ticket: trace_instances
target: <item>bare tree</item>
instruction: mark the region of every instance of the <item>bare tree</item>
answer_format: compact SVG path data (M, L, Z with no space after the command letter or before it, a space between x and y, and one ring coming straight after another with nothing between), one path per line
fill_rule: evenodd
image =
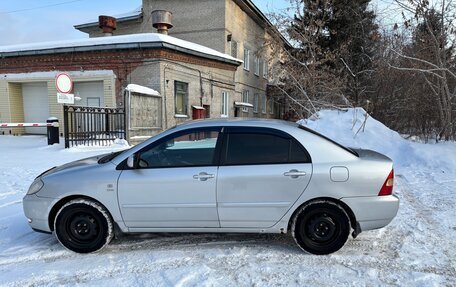
M435 132L437 139L454 139L456 132L455 114L456 110L456 72L454 47L456 46L456 4L450 0L430 1L424 0L394 0L406 13L411 14L414 18L405 19L405 27L414 29L413 36L411 43L398 49L390 47L390 53L401 60L388 65L393 69L414 75L418 81L424 83L436 109L438 114L438 119ZM428 106L429 112L433 108Z
M273 47L280 41L271 41L268 45L273 52L274 58L281 58L280 63L271 66L280 67L273 73L276 80L274 90L277 99L286 105L285 114L285 119L293 119L307 117L315 113L322 108L328 108L339 109L353 106L345 95L346 84L344 79L339 75L337 69L333 69L328 63L340 61L335 53L327 53L318 41L317 33L321 33L321 23L317 17L309 19L309 24L302 25L298 22L303 18L303 2L299 0L290 0L290 7L287 11L271 14L277 28L288 37L293 47L282 49ZM293 13L295 18L289 16Z

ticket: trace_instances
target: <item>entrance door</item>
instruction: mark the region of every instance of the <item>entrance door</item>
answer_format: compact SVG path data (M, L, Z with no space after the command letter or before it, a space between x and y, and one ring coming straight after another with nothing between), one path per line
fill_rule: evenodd
M294 138L283 132L274 129L262 128L231 127L224 129L228 132L225 138L222 153L221 165L219 169L217 183L217 199L220 222L221 227L242 228L268 228L276 224L292 206L308 185L312 172L312 166L307 151Z
M49 110L48 91L46 82L41 83L26 83L22 84L23 107L24 111L24 122L29 123L45 123L49 115ZM24 129L27 134L47 134L47 130L46 127L29 127Z
M129 228L173 228L220 227L216 204L216 191L217 169L216 149L217 141L220 132L219 128L201 129L177 132L153 143L136 154L138 161L137 168L123 170L118 180L118 200L124 222Z
M75 101L75 105L81 106L104 107L104 98L103 81L94 81L92 82L75 82L74 85L73 92L75 95L75 97L79 97L82 99L79 101Z

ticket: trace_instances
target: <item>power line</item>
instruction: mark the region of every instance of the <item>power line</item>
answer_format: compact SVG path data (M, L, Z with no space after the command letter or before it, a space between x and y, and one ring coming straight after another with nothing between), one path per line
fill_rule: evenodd
M0 12L0 15L5 14L9 14L21 12L35 10L40 9L57 6L68 4L76 2L86 1L84 0L70 0L72 1L67 1L59 3L52 4L35 7L9 11L5 12Z

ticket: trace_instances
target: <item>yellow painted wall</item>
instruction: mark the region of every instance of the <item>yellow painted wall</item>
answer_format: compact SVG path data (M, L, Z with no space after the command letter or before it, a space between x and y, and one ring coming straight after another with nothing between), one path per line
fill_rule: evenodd
M0 80L0 122L6 123L5 122L10 122L10 108L8 92L8 85L7 81Z
M22 85L19 83L8 83L8 89L10 108L10 122L15 123L19 123L24 122L24 112L22 96ZM22 134L25 132L24 128L15 128L12 130L13 134Z

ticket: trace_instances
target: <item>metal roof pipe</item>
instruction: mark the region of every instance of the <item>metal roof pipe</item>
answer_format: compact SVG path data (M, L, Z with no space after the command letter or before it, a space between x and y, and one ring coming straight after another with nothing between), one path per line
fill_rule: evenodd
M99 28L101 28L103 32L104 36L111 36L113 35L113 31L116 30L117 26L117 19L111 16L100 15L99 18Z
M164 10L155 10L151 12L152 16L152 24L154 28L156 28L158 33L167 35L168 34L168 30L172 28L173 27L172 20L172 13L168 11Z

